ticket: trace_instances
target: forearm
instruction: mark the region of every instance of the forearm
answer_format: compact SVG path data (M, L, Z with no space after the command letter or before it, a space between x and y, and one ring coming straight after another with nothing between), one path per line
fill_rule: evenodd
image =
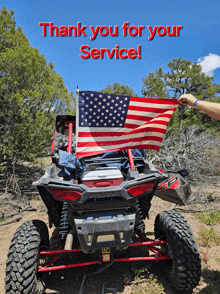
M191 107L195 107L207 114L213 118L220 120L220 103L216 103L200 100L197 101L196 97L195 97L191 94L182 94L178 100L180 104L187 105Z
M197 101L196 106L196 108L202 111L207 114L213 118L220 120L220 105L219 103L215 103L206 101L199 100L201 101Z

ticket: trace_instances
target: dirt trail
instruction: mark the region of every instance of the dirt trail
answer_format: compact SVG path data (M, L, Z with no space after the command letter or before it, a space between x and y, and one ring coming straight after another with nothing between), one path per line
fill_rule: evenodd
M82 294L120 293L122 294L141 293L154 293L152 292L144 292L144 287L149 287L144 280L139 284L143 292L135 292L134 288L135 282L134 276L132 268L141 269L143 266L149 268L149 272L157 279L157 284L161 283L164 289L157 293L176 294L171 288L169 284L165 279L163 274L166 269L163 262L157 262L119 263L113 265L108 269L102 273L95 276L88 277L84 283L85 287ZM30 204L38 210L36 211L23 213L20 221L0 227L0 248L1 252L0 257L0 293L4 293L5 262L6 263L8 249L12 238L15 231L24 221L34 219L39 219L47 223L47 214L42 202L32 200ZM45 293L58 294L78 294L83 278L84 273L88 274L95 270L95 266L90 266L86 268L77 268L52 272L47 278L48 287ZM203 271L202 278L199 286L195 289L194 293L208 294L211 293L220 293L220 284L218 284L220 279L220 246L213 246L209 248L207 269ZM154 222L156 215L160 212L173 206L173 205L158 198L154 197L152 202L152 206L150 212L150 220L146 220L146 229L149 237L153 238ZM198 238L202 224L200 220L196 218L195 213L185 213L182 210L182 213L187 220L196 238ZM220 237L220 224L214 226L216 232ZM80 262L81 257L78 253L73 260ZM200 247L200 251L205 251L205 247ZM49 229L50 236L52 235L53 229ZM145 274L145 279L150 273ZM216 193L217 187L213 187ZM219 205L219 202L214 205Z

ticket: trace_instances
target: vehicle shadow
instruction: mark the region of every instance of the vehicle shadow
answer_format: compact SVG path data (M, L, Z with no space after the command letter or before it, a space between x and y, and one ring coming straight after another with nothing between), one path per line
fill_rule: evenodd
M208 268L204 268L202 271L202 279L203 281L206 285L203 289L195 293L203 294L218 293L220 292L220 271L216 270L213 270Z
M138 284L138 289L143 289L143 292L149 287L148 279L150 279L151 287L157 288L160 284L166 294L177 294L170 287L168 282L163 275L165 269L159 270L164 262L129 262L115 263L103 272L95 275L90 275L99 268L93 265L91 266L76 268L51 272L47 279L47 289L45 293L58 294L92 294L115 293L135 293ZM137 272L140 271L141 275L137 277ZM155 278L152 282L152 274ZM155 282L155 285L151 284ZM142 292L136 292L141 294Z
M84 267L79 267L54 271L51 272L47 277L47 288L45 293L56 294L85 294L122 293L126 294L137 293L142 293L150 287L154 288L155 293L177 294L178 293L171 288L171 283L166 279L167 261L140 261L136 262L125 262L115 263L101 273L93 274L101 267L98 265L91 265ZM71 264L97 260L94 256L80 252L74 253L76 254L65 255L55 264ZM131 256L148 256L148 250L142 246L130 249L133 251L123 251L118 251L118 255L117 258L122 257L120 258ZM58 229L54 229L50 242L53 249L59 248L60 244L55 242L58 240ZM203 294L208 294L211 292L200 292ZM154 234L149 232L148 235L152 235ZM206 273L207 278L208 280L208 274Z

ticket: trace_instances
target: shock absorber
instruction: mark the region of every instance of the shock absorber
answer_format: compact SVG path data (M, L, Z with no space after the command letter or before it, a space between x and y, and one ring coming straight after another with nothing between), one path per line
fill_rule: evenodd
M138 237L142 236L145 239L146 238L145 233L145 226L144 219L141 207L139 201L138 201L135 207L138 215L139 215L139 221L135 229L135 232L140 236Z
M62 241L63 241L66 236L68 233L70 228L68 218L68 206L67 202L63 202L63 205L61 215L59 231L59 235Z

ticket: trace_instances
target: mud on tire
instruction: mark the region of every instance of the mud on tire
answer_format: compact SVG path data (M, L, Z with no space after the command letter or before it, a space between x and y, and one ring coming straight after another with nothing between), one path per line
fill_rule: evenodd
M193 289L197 286L200 280L201 274L201 261L200 256L196 242L192 232L189 226L184 218L180 213L173 211L163 211L157 215L155 222L155 235L156 239L164 240L168 240L168 253L172 258L167 264L167 269L164 271L167 272L168 277L172 284L171 286L179 293L191 293Z
M6 294L40 294L44 292L44 284L37 273L37 270L39 262L39 258L38 254L41 247L45 246L49 247L49 238L47 226L44 222L37 220L32 220L24 223L18 228L13 237L9 248L8 257L6 264L6 271L5 286Z

